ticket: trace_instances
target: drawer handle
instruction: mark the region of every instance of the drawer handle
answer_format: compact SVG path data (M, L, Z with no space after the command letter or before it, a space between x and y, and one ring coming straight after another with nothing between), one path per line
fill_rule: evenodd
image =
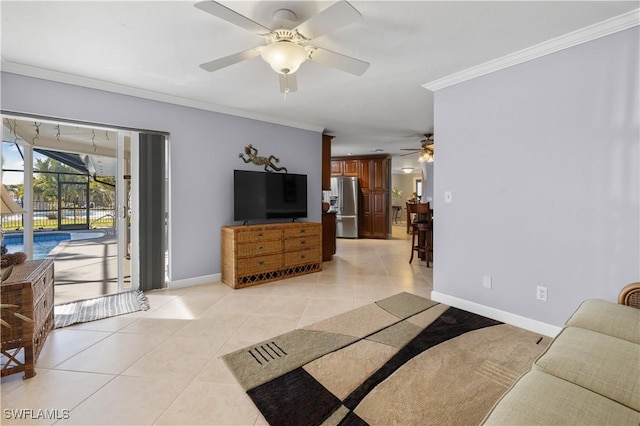
M258 261L258 265L262 266L264 263L264 261Z
M303 254L301 255L300 256L301 259L305 259L306 255Z
M263 246L258 246L257 250L258 249L259 250L263 250Z
M261 233L260 231L257 235L258 238L261 238L263 235L262 231Z
M306 244L306 241L305 240L301 240L300 243L302 245Z
M306 229L301 229L300 233L305 233L306 231Z

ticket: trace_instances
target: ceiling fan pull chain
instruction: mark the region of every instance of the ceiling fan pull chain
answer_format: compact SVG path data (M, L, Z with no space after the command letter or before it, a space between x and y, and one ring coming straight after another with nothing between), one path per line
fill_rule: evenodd
M287 94L290 92L288 76L289 74L288 72L284 74L285 84L285 86L283 92L284 100L288 99L287 98Z

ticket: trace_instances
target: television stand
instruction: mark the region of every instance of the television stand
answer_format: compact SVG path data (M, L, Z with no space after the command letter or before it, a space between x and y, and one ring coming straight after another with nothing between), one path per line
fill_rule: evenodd
M233 226L226 226L221 229L222 252L221 256L222 270L222 281L234 289L247 287L295 276L317 272L322 270L322 228L321 223L309 222L286 222L269 224Z

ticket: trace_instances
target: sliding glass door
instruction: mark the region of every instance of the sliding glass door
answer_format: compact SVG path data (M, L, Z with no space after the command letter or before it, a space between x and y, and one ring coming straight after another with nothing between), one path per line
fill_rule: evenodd
M139 253L138 246L139 194L138 187L139 177L138 132L118 131L117 144L116 209L117 251L117 283L119 292L133 290L137 290L139 286Z
M168 136L163 133L143 133L133 130L111 128L93 124L17 115L3 115L2 182L8 195L24 209L24 214L2 214L2 227L7 240L15 241L7 250L25 252L29 259L53 258L55 265L55 304L138 289L147 290L165 287L167 274L168 196ZM50 246L52 239L59 245Z

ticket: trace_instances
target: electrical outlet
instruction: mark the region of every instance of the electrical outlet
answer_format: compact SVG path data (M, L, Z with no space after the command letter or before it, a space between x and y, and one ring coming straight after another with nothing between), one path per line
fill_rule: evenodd
M490 276L483 276L483 287L486 288L491 289L492 287L492 277Z
M547 287L541 286L537 286L537 290L536 295L537 300L545 301L546 303L547 299Z

